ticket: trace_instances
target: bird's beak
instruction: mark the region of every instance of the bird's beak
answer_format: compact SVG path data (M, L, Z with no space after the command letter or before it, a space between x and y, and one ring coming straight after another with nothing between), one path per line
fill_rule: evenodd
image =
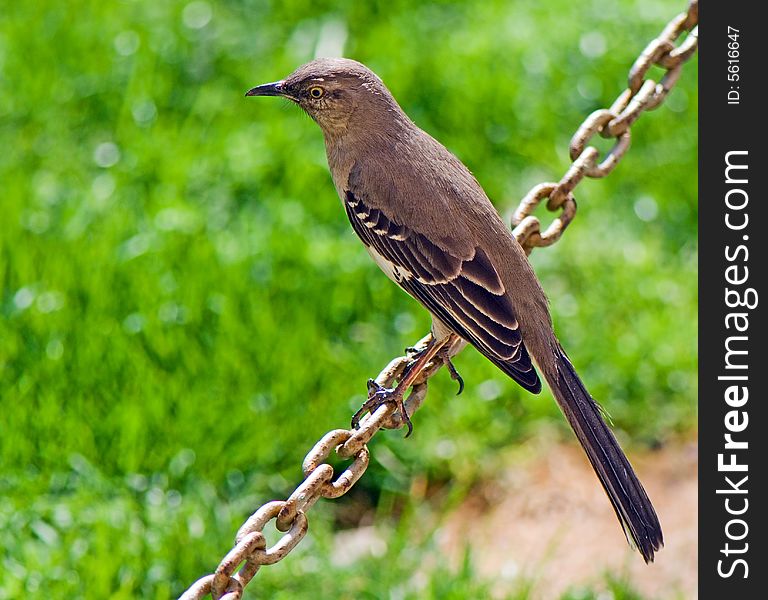
M288 95L282 86L285 81L281 80L276 82L259 85L247 91L245 95L248 96L286 96Z

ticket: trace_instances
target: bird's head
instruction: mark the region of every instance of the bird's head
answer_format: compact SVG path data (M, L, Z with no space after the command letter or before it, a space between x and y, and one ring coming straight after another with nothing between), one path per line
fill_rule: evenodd
M260 85L249 90L245 96L278 96L286 98L296 103L320 125L326 135L335 136L344 134L349 127L351 120L362 112L372 118L398 105L379 77L361 63L349 59L335 58L321 58L301 66L286 78L277 82Z

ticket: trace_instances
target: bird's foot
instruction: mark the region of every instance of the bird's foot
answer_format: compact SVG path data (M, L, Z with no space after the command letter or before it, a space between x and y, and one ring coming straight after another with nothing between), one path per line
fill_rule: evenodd
M413 425L403 403L403 391L382 386L372 379L369 379L367 384L368 388L368 398L353 416L351 424L354 429L358 429L361 418L366 413L372 413L385 403L394 403L408 429L405 437L410 436L413 430Z
M465 385L463 379L450 359L446 357L445 364L449 372L452 379L458 382L458 390L457 395L459 395L463 392Z
M431 335L425 338L415 345L406 347L405 352L406 356L414 360L420 356L429 346L432 341Z

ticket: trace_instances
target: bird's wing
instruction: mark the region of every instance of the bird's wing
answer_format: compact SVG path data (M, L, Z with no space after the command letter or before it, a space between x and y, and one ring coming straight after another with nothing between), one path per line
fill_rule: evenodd
M398 284L420 302L446 326L473 345L525 388L535 393L541 390L541 384L522 339L514 309L498 273L483 248L475 247L470 255L460 252L452 252L446 240L437 241L400 223L381 207L375 208L366 203L365 193L353 187L345 191L344 203L347 215L356 233L379 261L383 260Z

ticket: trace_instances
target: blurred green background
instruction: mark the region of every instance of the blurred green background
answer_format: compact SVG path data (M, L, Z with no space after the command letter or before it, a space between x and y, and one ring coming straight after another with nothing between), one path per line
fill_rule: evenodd
M568 166L567 141L588 112L609 105L624 86L628 66L685 2L617 0L488 2L146 1L3 2L0 12L0 410L0 597L168 598L214 568L243 520L262 502L287 495L300 480L302 456L325 431L346 425L365 394L365 381L429 329L426 313L382 275L352 233L333 189L318 127L285 101L244 99L248 87L281 78L316 55L341 54L363 61L383 78L408 114L467 163L504 215L510 215L519 198L535 183L559 178ZM580 184L578 218L558 245L534 252L532 260L549 294L559 336L594 395L603 403L629 448L654 447L694 430L696 422L696 59L691 61L665 105L633 126L633 147L612 176ZM525 393L470 348L455 361L468 386L460 398L446 373L437 374L408 441L397 431L376 436L371 467L352 495L312 509L310 534L289 559L258 574L249 598L485 598L491 585L475 574L470 555L458 569L443 565L429 570L419 591L406 584L416 565L437 546L428 518L457 504L498 469L497 452L551 429L568 441L572 437L548 392L535 396ZM386 532L386 548L346 566L334 560L333 531L354 526L365 518ZM408 492L415 479L445 493L432 503ZM636 597L631 590L609 582L615 597Z

